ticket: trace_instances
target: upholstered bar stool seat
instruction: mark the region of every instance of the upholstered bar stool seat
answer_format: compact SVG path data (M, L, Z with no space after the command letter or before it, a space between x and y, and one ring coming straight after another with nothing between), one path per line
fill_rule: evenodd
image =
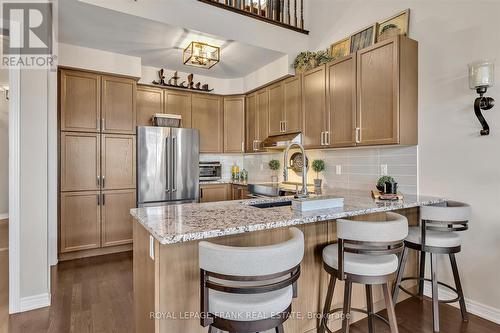
M450 232L434 231L430 230L426 232L425 238L425 242L427 246L440 247L453 247L461 245L461 241L460 236L456 233ZM411 227L409 230L409 234L405 242L421 245L422 244L421 237L422 233L420 227Z
M349 253L344 253L344 272L352 274L368 276L376 276L392 274L396 272L398 267L398 258L395 254L390 255L370 256L361 254ZM323 253L323 259L324 263L333 268L338 270L338 248L337 244L331 244L324 248Z
M300 275L300 266L304 253L304 235L298 228L289 228L289 240L276 244L258 247L238 247L221 245L203 241L199 243L199 257L201 286L200 290L201 306L201 325L209 328L209 332L214 332L214 328L231 333L249 333L262 332L273 329L278 333L284 333L283 324L291 314L292 299L297 297L297 281Z

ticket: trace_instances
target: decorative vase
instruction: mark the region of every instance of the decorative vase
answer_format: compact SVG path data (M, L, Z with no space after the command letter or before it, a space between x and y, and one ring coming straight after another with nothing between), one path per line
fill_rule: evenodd
M314 179L314 184L315 188L321 188L322 184L322 179Z

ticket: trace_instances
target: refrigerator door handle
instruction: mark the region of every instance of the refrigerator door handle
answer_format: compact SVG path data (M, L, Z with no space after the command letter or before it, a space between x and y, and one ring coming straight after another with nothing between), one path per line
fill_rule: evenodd
M170 156L170 150L171 150L169 137L167 137L166 140L166 151L165 149L166 157L166 177L167 183L166 188L166 192L170 192L171 185L170 182L170 169L171 165Z
M176 159L177 161L177 140L175 136L173 136L172 139L172 165L171 163L172 171L172 180L171 178L172 183L171 188L172 192L176 192L177 191L176 184L176 168L177 164Z

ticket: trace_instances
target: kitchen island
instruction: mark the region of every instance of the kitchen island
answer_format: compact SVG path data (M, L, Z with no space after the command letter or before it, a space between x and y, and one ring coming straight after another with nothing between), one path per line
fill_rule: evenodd
M134 296L136 332L192 333L208 331L200 326L199 315L199 289L198 242L204 239L221 244L236 246L261 246L283 241L287 235L287 227L296 226L305 233L305 251L301 269L302 273L298 283L299 293L292 306L293 315L285 324L285 331L289 333L304 333L315 329L319 322L317 315L321 313L329 276L322 269L322 247L336 240L335 220L341 218L356 220L381 219L386 211L395 211L406 216L411 226L418 223L418 207L443 202L442 198L407 196L401 201L384 201L374 200L368 191L325 190L323 194L344 197L344 207L306 212L293 211L290 206L258 208L251 205L281 201L290 201L289 197L153 207L135 209L131 210L134 220ZM365 307L364 292L354 287L353 307ZM375 287L374 302L381 300L381 292ZM341 289L335 293L334 304L340 303ZM410 268L416 273L416 258L412 257ZM338 327L340 320L332 324L332 328Z

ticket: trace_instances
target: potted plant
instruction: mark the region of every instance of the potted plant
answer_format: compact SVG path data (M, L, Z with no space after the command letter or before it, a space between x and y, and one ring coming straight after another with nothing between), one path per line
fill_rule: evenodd
M272 170L274 174L271 178L273 182L278 182L278 177L277 172L280 168L280 163L279 161L274 159L274 160L269 161L268 165L271 170Z
M314 186L317 188L321 188L322 183L322 179L319 178L319 173L325 170L325 162L322 160L314 160L312 164L312 168L315 173L316 171L317 177L318 178L314 179Z
M395 181L393 177L391 176L383 176L378 179L376 187L380 192L384 192L385 190L385 183L388 182L394 183Z

